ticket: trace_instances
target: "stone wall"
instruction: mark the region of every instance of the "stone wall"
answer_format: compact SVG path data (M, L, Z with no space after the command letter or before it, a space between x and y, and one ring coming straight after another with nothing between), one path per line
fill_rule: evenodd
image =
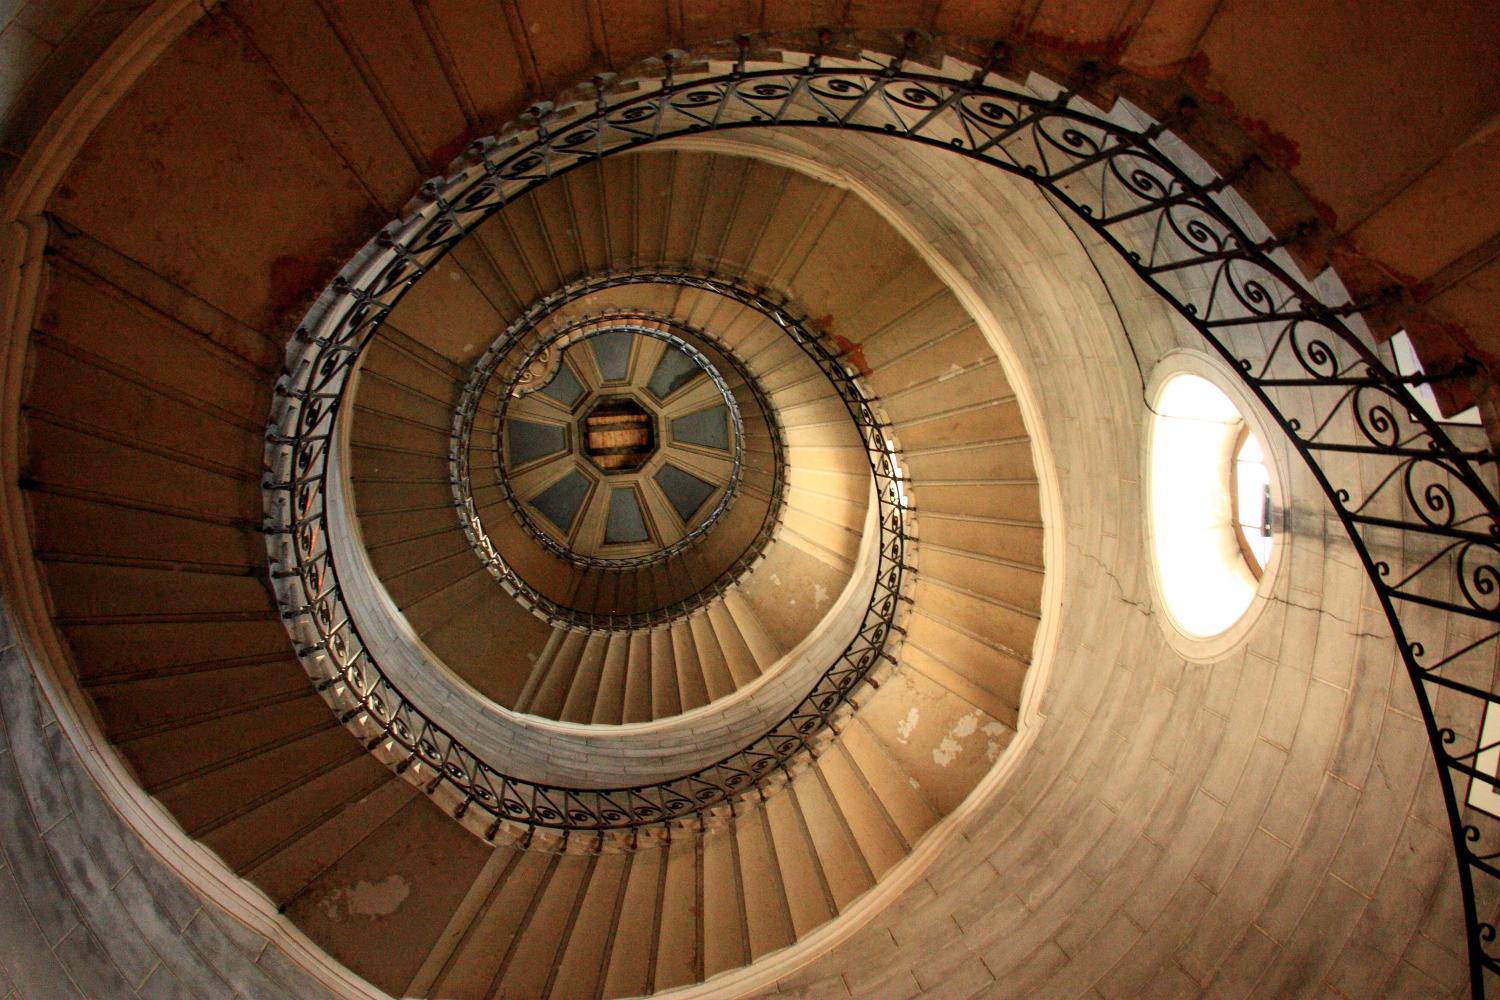
M95 786L34 681L23 651L15 645L7 621L0 615L0 854L0 997L4 1000L110 1000L167 998L305 1000L331 996L281 949L200 897L119 819Z
M1147 415L1142 389L1155 361L1171 349L1203 345L1086 229L1071 230L1026 184L942 153L843 137L814 144L783 136L778 143L828 167L857 176L894 215L916 230L989 307L1029 382L1056 465L1063 501L1048 522L1066 533L1065 582L1061 636L1037 739L1009 781L913 889L845 944L781 984L783 994L818 996L1250 996L1452 996L1468 986L1461 906L1447 823L1418 711L1388 627L1351 547L1312 478L1282 442L1272 441L1289 502L1272 598L1240 647L1211 662L1188 661L1168 643L1150 574L1140 476Z

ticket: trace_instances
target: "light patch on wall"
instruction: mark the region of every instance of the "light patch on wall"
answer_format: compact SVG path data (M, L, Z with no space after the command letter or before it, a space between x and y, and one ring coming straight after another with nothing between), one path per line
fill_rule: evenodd
M992 720L983 727L983 733L988 737L986 749L986 757L991 762L996 761L1003 747L1003 743L999 742L1000 738L1008 732L1008 728L1000 722Z
M896 725L897 739L904 744L908 743L919 721L919 710L915 707L911 707L903 720Z
M375 918L392 915L410 895L410 886L403 877L394 874L375 882L361 880L349 886L334 889L321 900L320 904L329 920L341 921L349 917Z
M936 748L931 752L935 763L942 767L947 767L958 755L963 746L951 736L945 736Z
M1474 764L1475 769L1487 775L1495 776L1500 775L1500 708L1493 702L1488 702L1485 709ZM1467 799L1467 804L1492 816L1500 817L1500 792L1494 783L1481 779L1471 778Z
M933 760L938 766L947 768L963 750L962 741L978 731L980 714L977 710L959 718L932 752Z
M814 596L815 606L819 607L830 599L828 590L822 583L815 584Z

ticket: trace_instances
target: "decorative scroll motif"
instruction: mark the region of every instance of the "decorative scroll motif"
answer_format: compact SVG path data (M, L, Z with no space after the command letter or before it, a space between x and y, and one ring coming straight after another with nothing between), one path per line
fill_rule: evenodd
M667 560L698 543L739 496L743 461L739 443L743 437L743 419L728 383L704 355L673 330L690 333L702 342L715 343L713 336L670 318L643 311L618 311L581 318L544 334L536 332L550 314L577 300L609 288L646 283L683 283L686 271L637 271L597 275L569 285L537 302L507 328L476 363L458 403L450 444L450 479L461 525L472 548L509 594L556 625L597 631L646 629L680 618L718 598L752 566L770 540L785 497L784 444L772 408L753 376L725 349L721 355L772 423L771 445L773 469L772 500L756 536L720 575L689 599L635 614L597 614L566 607L546 598L519 576L492 544L472 495L473 425L497 372L509 370L525 375L543 353L559 357L568 346L603 332L622 331L664 341L691 358L717 387L729 414L735 448L730 482L712 510L695 528L670 545L639 557L615 558L585 555L573 551L535 524L502 471L497 480L508 506L535 540L562 559L583 566L624 572ZM503 426L509 399L516 395L517 374L510 375L499 390L496 435ZM733 289L733 282L700 276L693 280ZM745 303L758 297L741 289L736 299ZM491 454L499 452L499 441L489 442ZM827 352L814 340L809 340L815 350Z
M450 792L459 819L474 809L492 818L485 832L492 839L505 821L533 828L599 832L637 828L679 820L731 802L812 749L837 716L848 711L861 685L879 664L892 661L885 647L897 627L906 567L906 501L894 448L854 369L840 361L806 325L782 303L720 278L686 272L649 271L605 275L581 281L542 299L510 329L523 340L539 318L576 299L608 287L665 280L729 298L761 312L806 353L836 390L863 442L874 481L879 536L874 584L857 633L795 708L754 742L713 764L672 780L634 787L594 790L546 786L514 778L475 756L458 739L431 721L380 672L341 596L327 535L324 483L337 410L355 343L362 347L395 297L383 289L365 301L384 305L347 313L357 325L346 329L345 350L318 352L315 340L300 385L289 375L278 385L277 406L284 418L269 435L266 493L274 583L300 657L326 698L372 750L402 773L416 769L429 793ZM487 377L469 382L455 420L454 455L467 455L474 411L483 396ZM475 532L470 539L506 587L525 588L485 537ZM467 532L478 522L470 502L459 511ZM550 604L538 609L562 622L572 611ZM587 320L562 331L565 337L586 337ZM657 335L644 314L634 317L639 333ZM504 335L491 350L503 359L513 343Z
M526 365L517 371L511 381L510 392L514 398L520 398L545 387L556 373L561 363L561 350L553 350L544 348L531 357Z
M373 715L417 758L447 768L449 749L432 748L413 708L391 706L343 616L322 536L321 478L332 422L351 362L404 290L460 239L511 199L584 162L676 135L765 126L832 128L890 136L943 148L1028 179L1084 220L1229 361L1305 461L1343 524L1385 614L1429 735L1452 831L1468 925L1473 990L1483 994L1486 974L1500 975L1491 909L1500 887L1500 821L1468 805L1468 786L1500 787L1488 766L1500 744L1478 744L1483 711L1496 701L1496 640L1500 635L1500 506L1494 494L1495 454L1458 445L1408 390L1422 378L1397 375L1346 321L1361 306L1327 304L1298 277L1279 240L1223 194L1236 178L1216 176L1168 133L1168 125L1107 116L1066 91L1043 96L947 60L944 71L908 66L905 56L839 59L813 54L803 64L749 70L746 43L737 62L684 74L667 58L661 77L598 90L592 104L536 107L522 129L476 146L454 175L428 184L421 208L383 233L339 278L292 349L271 425L266 492L273 566L289 625L317 675L335 677ZM774 768L805 736L780 723L777 739L714 774L675 785L682 799L652 799L650 815L678 815L723 797L754 782L753 760ZM565 792L533 790L496 809L531 822L601 826L636 815L631 800L577 811ZM452 780L479 787L467 760L452 765ZM484 787L487 807L518 793ZM815 729L826 714L797 714ZM1483 914L1475 903L1477 882L1485 884Z

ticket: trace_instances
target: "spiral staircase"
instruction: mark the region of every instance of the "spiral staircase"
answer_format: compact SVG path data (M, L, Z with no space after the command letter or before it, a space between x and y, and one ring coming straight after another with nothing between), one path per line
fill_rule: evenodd
M270 406L275 345L219 313L225 336L206 339L162 315L164 293L94 226L87 237L61 225L52 247L57 266L27 403L27 492L36 521L37 554L84 686L143 787L331 954L381 989L410 996L630 996L702 981L790 945L828 923L873 887L986 773L1012 737L1041 600L1041 522L1027 434L997 357L951 292L877 213L846 191L770 163L703 152L647 152L592 165L506 207L400 302L369 346L346 422L348 536L361 545L373 600L383 600L438 697L489 717L503 764L561 789L611 771L598 754L640 755L619 777L652 776L683 755L723 753L770 713L784 712L851 637L871 599L874 487L865 443L833 380L774 322L719 287L766 290L817 319L818 349L879 407L886 446L899 449L907 574L894 640L857 701L801 755L741 795L677 820L560 836L498 821L469 830L427 796L428 775L399 777L339 724L288 645L258 530L264 430L239 415ZM611 474L586 453L594 404L625 391L659 404L656 463L681 475L638 496L625 543L609 544ZM559 514L542 487L573 477L590 493Z
M619 110L676 80L792 69L810 79L826 53L881 83L867 93L831 72L828 91L766 81L740 105L738 125L768 125L766 109L843 101L851 123L877 89L897 126L917 132L991 80L1025 92L1034 115L1086 113L1123 123L1203 174L1252 235L1286 208L1284 176L1234 165L1244 137L1153 82L1134 93L1164 124L1120 101L1066 42L1037 35L1035 50L946 42L929 48L914 32L741 37L599 76L502 129L521 100L579 82L594 56L578 55L585 22L595 47L657 52L674 38L730 38L742 25L724 13L674 5L660 30L602 2L564 29L522 4L420 3L378 15L341 3L174 5L163 40L129 36L119 61L140 63L57 173L22 281L36 279L39 309L16 366L20 418L0 436L20 456L22 570L6 566L18 642L65 674L40 701L16 694L8 638L0 634L0 808L13 759L60 862L5 842L0 887L15 884L34 913L45 889L26 876L62 864L97 936L81 996L154 995L148 987L175 977L179 995L614 998L680 990L684 995L1454 995L1467 917L1472 961L1499 898L1465 881L1461 906L1433 779L1402 672L1386 687L1392 640L1313 481L1287 516L1287 569L1244 647L1207 666L1184 660L1159 638L1139 552L1134 381L1189 331L1154 295L1193 297L1194 273L1100 243L1150 226L1149 205L1109 229L1058 223L1060 181L1044 195L1015 193L941 158L952 154L820 129L762 128L665 139L637 131L633 150L578 157L583 140L554 131L542 164L504 158L595 108L619 136L651 119ZM67 853L60 794L24 770L54 760L75 811L87 785L68 770L70 739L115 806L155 832L123 867L151 874L153 850L187 873L197 901L129 897L132 927L244 922L190 948L224 981L193 983L194 961L109 931L108 848ZM1490 648L1470 625L1437 630L1487 689ZM1450 693L1436 703L1444 732L1466 753L1484 723ZM674 115L719 130L722 109L682 88ZM503 204L447 201L463 180L488 174ZM1252 248L1293 272L1298 237L1267 235ZM923 16L988 32L986 13L948 4ZM1131 46L1167 45L1163 25L1139 10ZM1063 135L1079 177L1103 162ZM996 128L1004 109L975 104L970 120ZM974 133L940 132L927 146L962 147ZM1318 279L1318 296L1339 301L1337 279Z

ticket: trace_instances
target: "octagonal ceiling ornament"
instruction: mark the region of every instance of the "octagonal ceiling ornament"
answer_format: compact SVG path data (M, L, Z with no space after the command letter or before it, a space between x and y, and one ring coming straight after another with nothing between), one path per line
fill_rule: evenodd
M669 332L626 326L596 328L540 347L516 369L515 388L529 378L524 394L512 390L497 439L499 465L522 523L551 549L577 561L650 558L706 534L733 502L743 444L737 406L728 383L705 354ZM545 357L550 368L543 383L535 379Z

